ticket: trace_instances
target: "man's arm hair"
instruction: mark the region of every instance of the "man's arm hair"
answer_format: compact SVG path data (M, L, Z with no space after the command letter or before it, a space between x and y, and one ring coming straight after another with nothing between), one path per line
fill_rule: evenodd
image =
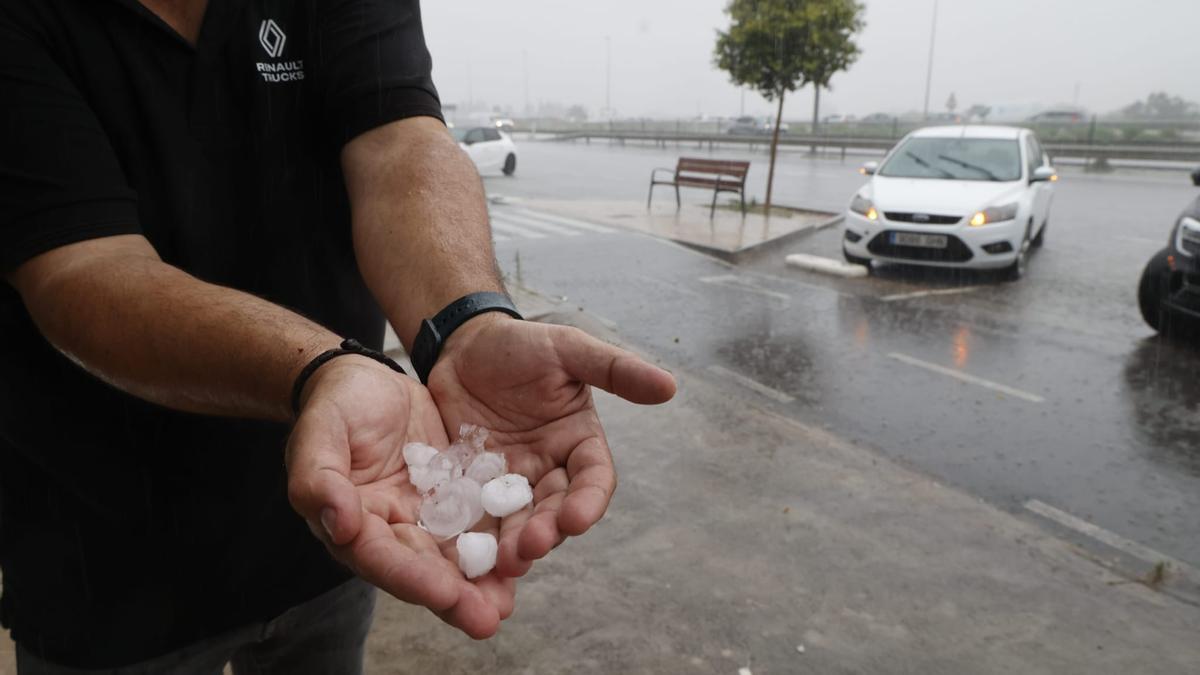
M471 292L504 290L496 264L483 185L471 160L459 147L441 121L428 117L412 117L384 125L352 139L342 150L342 162L352 208L354 245L362 275L406 347L411 348L422 319L431 316L456 299Z
M290 392L295 378L307 363L321 351L337 346L339 338L320 326L288 310L251 295L205 282L161 261L151 244L139 234L94 239L61 247L27 260L5 277L20 294L27 309L40 331L57 349L95 375L126 392L158 404L188 412L282 420L291 419Z

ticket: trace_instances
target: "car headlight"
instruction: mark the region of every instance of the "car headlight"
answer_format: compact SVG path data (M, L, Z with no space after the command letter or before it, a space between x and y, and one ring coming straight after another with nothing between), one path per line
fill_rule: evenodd
M1178 252L1185 256L1192 257L1200 250L1200 220L1190 217L1185 217L1181 219L1176 235L1175 247Z
M871 200L860 195L856 194L853 199L850 206L851 211L864 216L869 220L874 221L878 219L878 214Z
M974 227L978 227L990 224L1008 221L1015 219L1018 211L1018 203L1011 203L1006 205L991 207L975 213L970 219L969 224Z

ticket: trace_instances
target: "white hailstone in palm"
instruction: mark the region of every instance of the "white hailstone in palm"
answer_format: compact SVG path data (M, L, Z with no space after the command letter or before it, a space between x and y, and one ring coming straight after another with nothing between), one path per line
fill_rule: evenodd
M438 453L437 449L429 445L417 442L405 444L402 452L407 466L411 467L422 467L428 464L431 459Z
M442 483L460 478L463 474L462 465L452 456L444 452L439 452L431 458L425 466L414 471L410 468L410 481L420 492L425 493Z
M464 475L482 485L483 485L507 472L507 464L505 456L499 453L483 452L475 457L468 466Z
M465 532L458 537L456 544L459 568L467 578L473 579L484 575L494 568L496 561L498 549L497 539L489 533Z
M423 500L419 511L420 525L437 538L448 539L461 533L473 526L482 518L483 512L479 485L470 479L456 478L439 484Z
M504 517L516 512L532 501L532 490L527 479L522 475L509 473L492 480L482 487L481 496L482 506L491 516Z

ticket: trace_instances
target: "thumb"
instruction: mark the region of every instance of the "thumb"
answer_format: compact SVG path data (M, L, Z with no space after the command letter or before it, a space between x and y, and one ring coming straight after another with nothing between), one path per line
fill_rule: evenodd
M647 362L631 352L614 346L597 339L574 327L554 327L552 338L555 349L563 367L570 376L590 385L598 387L634 403L643 404L659 404L670 400L676 392L675 379L670 373Z
M344 428L338 421L326 419L323 425L320 415L305 413L297 423L289 439L287 453L288 497L293 509L305 519L314 530L325 535L322 539L334 545L343 545L356 538L362 526L362 502L357 490L349 479L350 451Z

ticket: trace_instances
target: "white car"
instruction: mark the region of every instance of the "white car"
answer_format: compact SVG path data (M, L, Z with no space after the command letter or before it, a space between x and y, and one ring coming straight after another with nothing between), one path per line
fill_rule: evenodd
M481 174L498 171L507 176L514 175L517 165L517 154L516 147L509 135L493 126L489 127L472 127L454 128L450 130L456 139L473 161Z
M873 177L853 198L846 215L843 253L848 262L870 266L872 259L922 265L1005 270L1006 276L1014 280L1024 275L1029 249L1043 242L1057 175L1036 136L1027 129L990 126L952 126L921 129L903 138L881 163L868 162L861 171Z

